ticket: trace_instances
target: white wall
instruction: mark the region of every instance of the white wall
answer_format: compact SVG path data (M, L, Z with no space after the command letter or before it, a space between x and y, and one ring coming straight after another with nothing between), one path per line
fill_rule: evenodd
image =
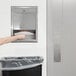
M10 6L12 5L17 6L38 6L38 43L11 43L4 45L0 46L0 57L9 56L43 56L45 61L44 60L43 69L43 76L46 76L46 62L45 64L46 60L46 0L11 0L13 1L2 0L0 3L0 37L12 36L11 35L11 10Z

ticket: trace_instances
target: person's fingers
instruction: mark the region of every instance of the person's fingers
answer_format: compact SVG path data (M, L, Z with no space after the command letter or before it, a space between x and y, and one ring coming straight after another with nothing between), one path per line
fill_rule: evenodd
M25 39L25 35L17 35L17 38L20 39Z

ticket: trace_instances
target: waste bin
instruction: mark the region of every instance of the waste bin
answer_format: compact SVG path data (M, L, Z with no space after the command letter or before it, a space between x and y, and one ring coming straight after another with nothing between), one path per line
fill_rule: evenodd
M36 57L37 56L33 57L5 57L1 59L0 60L0 74L1 72L0 76L42 76L42 66L43 58L38 56Z

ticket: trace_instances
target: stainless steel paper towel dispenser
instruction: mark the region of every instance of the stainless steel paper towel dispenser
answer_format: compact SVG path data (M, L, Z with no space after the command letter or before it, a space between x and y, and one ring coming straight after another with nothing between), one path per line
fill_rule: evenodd
M11 23L12 27L11 25L12 29L11 35L13 36L14 35L21 34L25 34L26 35L26 39L22 40L18 40L14 42L37 42L37 25L38 25L37 21L38 23L37 18L37 6L11 6Z

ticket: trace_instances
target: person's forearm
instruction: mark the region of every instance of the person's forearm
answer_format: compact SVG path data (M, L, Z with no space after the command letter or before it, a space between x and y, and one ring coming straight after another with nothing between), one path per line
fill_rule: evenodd
M0 38L0 45L2 45L10 42L15 41L19 39L24 39L24 36L22 35L19 35L15 36L3 38Z
M11 42L17 40L17 36L13 36L11 37L1 38L0 41L0 45L4 45L3 44Z

